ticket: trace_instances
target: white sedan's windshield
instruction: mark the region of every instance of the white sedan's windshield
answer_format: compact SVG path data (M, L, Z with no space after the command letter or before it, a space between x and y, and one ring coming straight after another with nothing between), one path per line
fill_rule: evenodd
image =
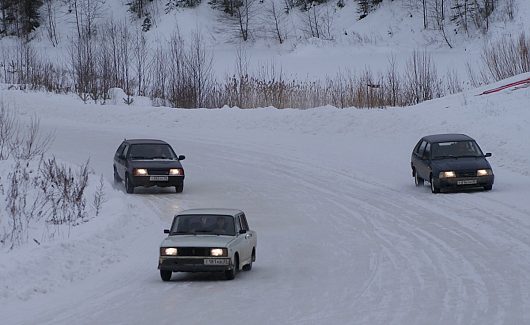
M235 236L235 228L234 219L232 216L220 215L180 215L175 218L171 231L172 234L196 234L200 233L209 234Z

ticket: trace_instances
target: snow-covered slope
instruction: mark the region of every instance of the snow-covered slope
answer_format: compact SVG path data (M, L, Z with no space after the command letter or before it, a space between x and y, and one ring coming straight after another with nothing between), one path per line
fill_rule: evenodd
M81 104L74 96L0 90L2 100L16 105L18 114L26 119L36 113L43 129L56 133L50 152L68 163L81 164L90 155L93 172L105 174L107 198L102 215L73 230L70 237L0 253L0 314L5 324L175 324L226 324L249 322L260 324L523 324L530 323L530 236L530 171L529 112L530 88L510 89L493 94L477 96L485 88L431 101L414 107L379 110L336 109L328 107L304 110L255 109L185 110L146 107ZM233 282L205 274L175 274L171 283L162 283L156 269L158 246L173 215L184 208L224 207L244 209L260 240L253 271L241 273ZM485 151L494 153L490 160L497 178L492 191L432 195L428 187L416 188L410 173L410 151L422 135L442 132L462 132L474 137ZM112 184L112 154L122 139L135 137L161 138L170 142L179 154L185 154L186 182L184 193L177 194L164 190L140 190L138 194L126 195L121 184ZM528 74L513 79L529 78Z
M222 11L213 9L205 0L196 8L180 8L165 14L165 1L149 3L148 9L152 14L153 26L146 34L151 49L165 45L170 35L178 29L185 40L189 40L196 31L200 32L206 45L214 60L213 70L220 79L235 72L236 54L240 47L246 50L251 70L259 71L272 65L287 76L299 79L333 77L340 71L359 72L366 68L376 71L386 70L390 56L395 55L398 66L403 67L413 50L424 50L431 53L438 66L439 73L443 75L449 70L458 72L462 80L467 80L466 67L468 63L475 69L481 66L480 58L481 50L487 42L519 36L522 32L530 30L530 2L526 0L515 0L515 14L513 20L500 19L506 3L501 2L496 14L492 17L490 29L485 35L471 27L469 34L457 30L453 23L447 22L447 33L453 48L447 46L439 31L430 26L426 31L423 27L422 14L419 5L412 6L410 1L383 1L377 10L360 20L357 5L354 1L346 1L344 8L338 8L335 0L319 7L321 12L327 12L330 36L322 39L312 38L307 35L307 15L295 8L285 17L284 28L287 35L285 43L280 44L266 31L271 29L272 23L265 13L271 1L276 1L278 8L284 8L283 0L257 1L254 5L255 13L250 21L251 39L244 43L222 17ZM68 50L71 45L71 40L77 33L74 14L62 2L57 1L54 8L57 21L58 46L53 48L47 38L45 24L38 29L31 44L45 57L55 58L62 57L65 62L69 62ZM105 21L113 20L117 23L126 21L131 30L141 30L142 19L134 19L134 15L128 11L128 1L105 0L98 8L95 25L102 26ZM6 48L13 47L11 39L1 39L0 45Z

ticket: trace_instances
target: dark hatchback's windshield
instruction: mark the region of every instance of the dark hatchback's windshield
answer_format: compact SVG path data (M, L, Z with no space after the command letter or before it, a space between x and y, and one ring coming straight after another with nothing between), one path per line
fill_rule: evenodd
M475 141L453 141L451 142L447 142L433 143L431 147L431 158L434 159L455 158L472 157L482 157L483 153Z
M220 215L180 215L175 218L169 235L188 234L203 234L224 235L235 236L235 228L234 219L232 216Z
M166 144L135 144L131 146L129 153L129 157L132 159L176 159L175 155L170 146Z

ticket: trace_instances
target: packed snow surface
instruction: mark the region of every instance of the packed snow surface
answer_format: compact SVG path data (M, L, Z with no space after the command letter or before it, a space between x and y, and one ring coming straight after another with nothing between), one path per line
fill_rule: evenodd
M0 251L0 312L2 324L231 324L246 323L259 324L530 324L530 155L530 88L508 89L491 95L475 96L486 88L423 103L414 107L365 110L326 107L306 110L238 109L199 110L84 104L76 97L0 89L0 99L14 107L21 118L40 117L42 130L53 132L56 137L48 153L72 164L81 164L89 157L94 172L105 176L106 201L101 215L71 230L70 234L37 245L31 241L21 248ZM226 281L220 275L175 273L171 282L162 282L157 269L158 247L174 215L184 209L202 207L235 208L245 210L250 225L258 234L257 260L252 271L239 273L234 281ZM428 186L415 188L410 168L410 154L417 140L427 134L455 132L473 136L485 152L492 152L491 163L496 177L493 190L432 194ZM164 139L187 158L183 162L187 175L183 194L167 189L139 189L135 195L126 194L122 185L112 182L112 157L123 137ZM513 79L529 78L528 74Z

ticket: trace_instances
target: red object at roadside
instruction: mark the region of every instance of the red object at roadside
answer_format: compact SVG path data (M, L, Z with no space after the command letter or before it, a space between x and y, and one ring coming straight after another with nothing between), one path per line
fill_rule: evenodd
M480 94L478 95L482 95L494 93L505 89L521 85L526 84L530 84L530 78L528 78L523 80L522 80L504 85L493 89L487 90L483 92Z

